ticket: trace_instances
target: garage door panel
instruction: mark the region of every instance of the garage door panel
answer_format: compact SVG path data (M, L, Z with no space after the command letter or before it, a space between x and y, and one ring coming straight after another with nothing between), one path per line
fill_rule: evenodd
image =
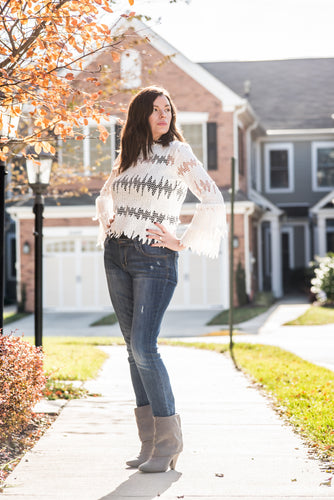
M62 310L104 310L111 307L104 267L103 251L96 248L96 236L79 234L83 228L77 228L78 234L65 237L67 228L57 228L59 237L53 237L49 234L45 239L44 274L44 307ZM188 250L180 252L179 256L178 283L170 307L175 308L207 307L220 305L226 303L224 308L228 307L228 275L226 271L228 266L227 255L225 255L226 248L218 259L211 259L194 254ZM224 278L224 268L226 277Z
M71 254L63 254L62 259L62 264L63 284L62 291L61 295L62 299L61 301L63 306L67 308L72 308L76 306L76 256Z
M60 277L62 273L60 272L61 266L61 260L57 257L50 257L44 259L44 284L43 288L44 290L44 307L56 307L59 302L59 297Z

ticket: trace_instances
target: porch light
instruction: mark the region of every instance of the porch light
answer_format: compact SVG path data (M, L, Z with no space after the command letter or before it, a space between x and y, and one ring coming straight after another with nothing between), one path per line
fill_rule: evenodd
M17 132L21 110L21 103L11 102L10 104L4 103L5 95L0 91L0 149L7 144L8 139L15 138ZM4 291L5 277L4 258L5 238L5 187L6 165L4 161L0 160L0 209L1 213L0 218L0 280L0 331L2 331L3 327Z
M35 229L34 233L35 241L35 275L34 298L35 339L35 343L36 347L42 347L43 325L43 222L44 200L43 196L49 186L53 157L49 154L41 152L39 155L31 151L27 151L30 157L26 161L26 166L29 184L35 196L33 211L35 215Z
M49 185L52 166L53 158L50 154L44 153L40 153L37 157L37 155L30 152L31 158L27 158L26 162L26 166L29 185L32 189L35 195L41 195L45 193Z

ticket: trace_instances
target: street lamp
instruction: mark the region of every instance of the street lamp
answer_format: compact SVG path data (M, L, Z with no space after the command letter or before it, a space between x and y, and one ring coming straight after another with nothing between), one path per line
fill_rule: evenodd
M1 245L0 252L0 333L3 329L4 296L5 272L4 260L5 238L5 187L6 165L4 161L0 158L0 247ZM7 140L16 137L20 117L21 105L19 104L15 104L9 105L3 104L3 96L0 92L0 150L5 146L7 141L3 141L2 138Z
M53 158L49 154L41 153L38 155L34 154L30 154L26 161L26 165L29 184L33 191L35 196L33 211L35 215L35 229L34 233L35 241L35 275L34 304L35 326L35 343L36 347L42 346L43 322L43 245L43 221L44 201L43 194L45 194L49 184Z

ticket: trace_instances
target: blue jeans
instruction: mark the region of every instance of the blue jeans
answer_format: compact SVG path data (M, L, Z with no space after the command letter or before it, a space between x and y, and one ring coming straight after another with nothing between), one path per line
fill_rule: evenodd
M175 414L175 404L168 374L157 348L157 341L163 316L171 299L177 283L177 265L178 253L166 248L156 247L141 243L138 239L107 237L105 243L104 262L110 296L127 348L132 382L136 398L137 406L151 405L154 416L170 416Z

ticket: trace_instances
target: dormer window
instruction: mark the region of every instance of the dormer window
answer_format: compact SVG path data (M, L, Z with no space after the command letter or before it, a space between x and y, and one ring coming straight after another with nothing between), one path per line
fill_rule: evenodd
M120 67L121 74L121 78L123 85L123 89L132 89L137 88L141 86L141 60L139 52L133 49L128 49L123 52L121 56Z

